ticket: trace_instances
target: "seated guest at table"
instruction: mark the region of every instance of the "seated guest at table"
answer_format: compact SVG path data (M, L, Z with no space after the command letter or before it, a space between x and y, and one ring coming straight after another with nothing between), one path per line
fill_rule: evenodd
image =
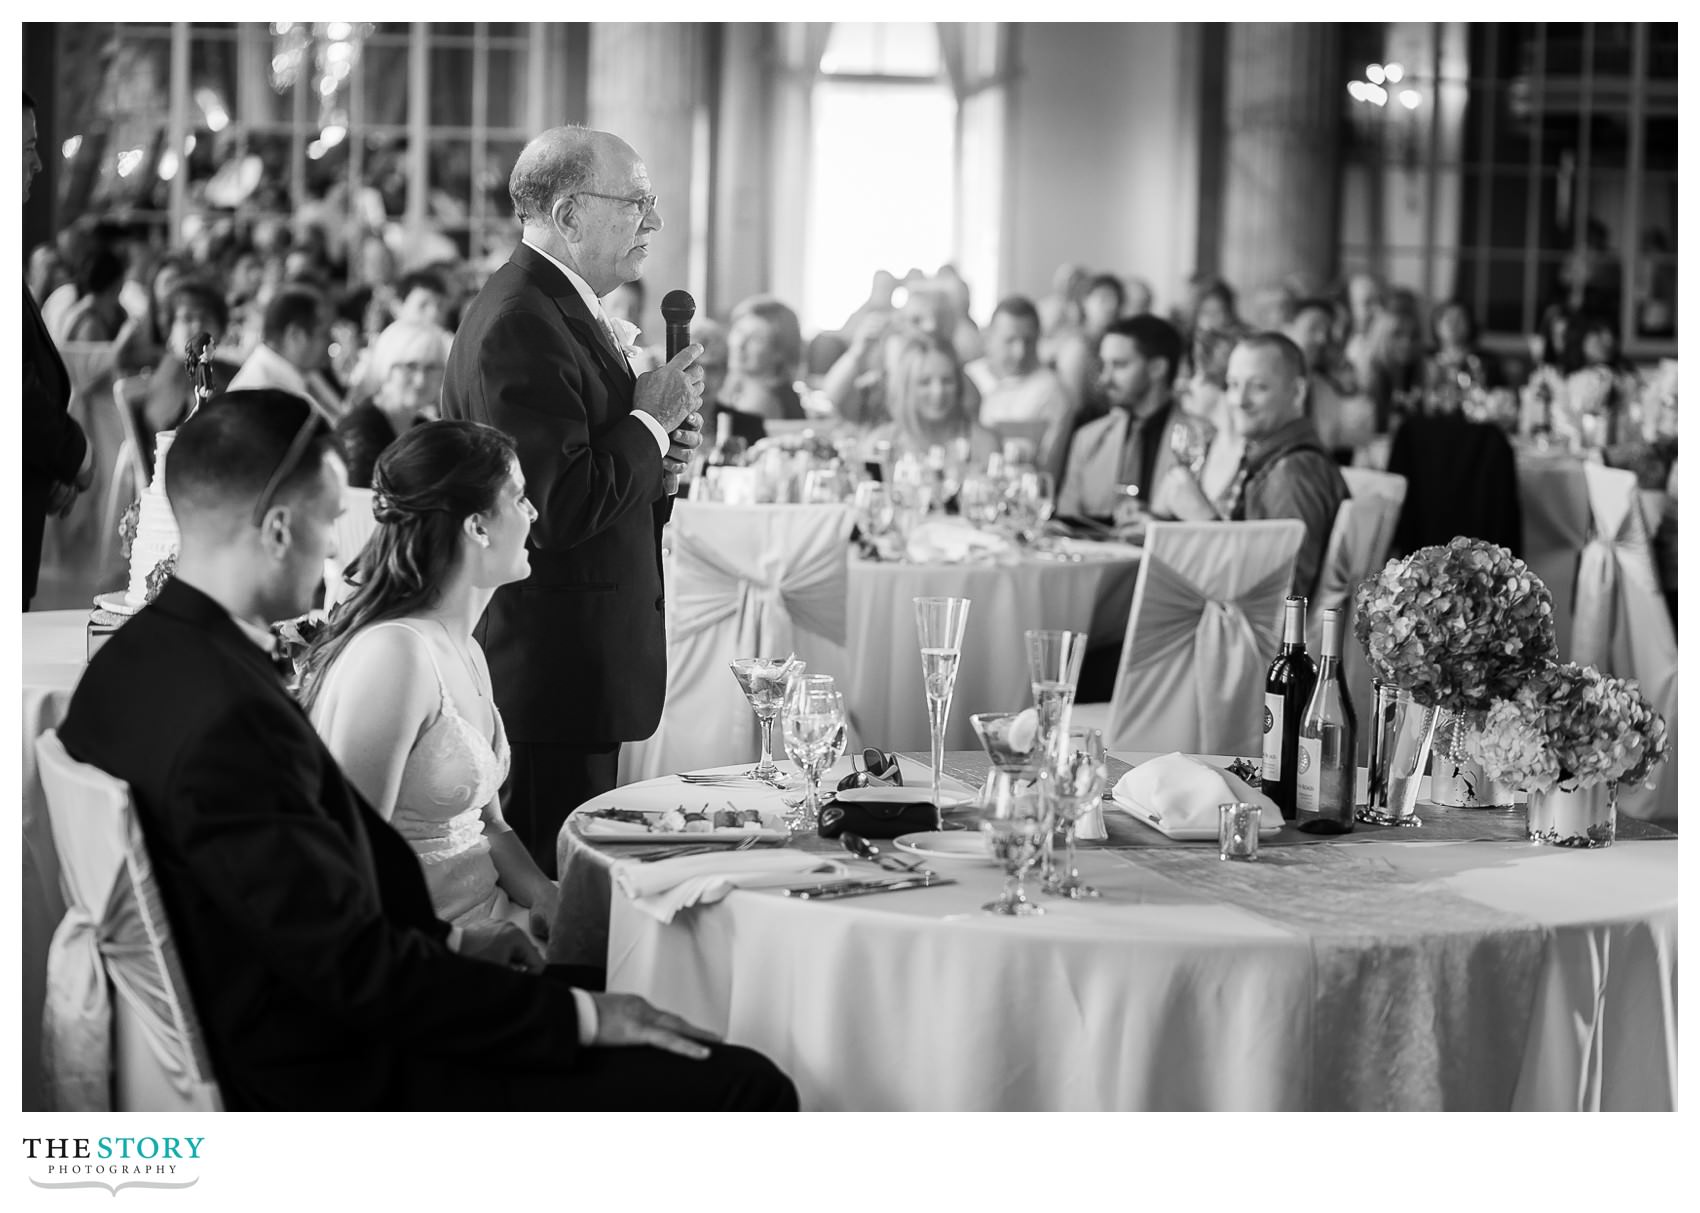
M124 344L135 334L141 332L142 325L126 313L118 297L125 281L123 259L116 251L97 246L79 268L74 280L79 295L63 317L61 331L55 335L60 342L94 342Z
M1240 472L1225 508L1209 500L1187 468L1174 467L1165 486L1177 516L1185 520L1298 518L1305 523L1305 536L1294 563L1293 593L1312 595L1339 504L1350 495L1336 463L1323 448L1310 421L1304 416L1305 360L1295 344L1279 333L1261 332L1240 339L1228 362L1227 400L1236 413L1247 445Z
M232 381L231 390L275 388L296 393L309 399L327 421L334 422L342 410L340 398L328 385L321 372L327 361L332 314L328 303L320 290L299 283L280 287L265 308L261 343L252 351Z
M168 253L146 268L146 285L136 284L139 293L145 301L145 324L131 344L142 365L154 365L166 353L172 320L172 303L177 290L183 283L195 277L196 267L192 258L182 253ZM132 271L145 268L132 261ZM132 253L133 258L141 257L140 253Z
M1425 385L1432 411L1437 404L1443 411L1454 411L1467 384L1482 388L1499 387L1502 381L1498 359L1491 352L1479 348L1473 312L1462 300L1452 300L1439 305L1431 316L1432 351L1425 360Z
M1114 407L1102 392L1102 365L1099 354L1103 334L1122 314L1125 303L1125 288L1115 274L1101 273L1087 280L1081 297L1079 325L1053 333L1049 350L1052 363L1072 402L1076 425L1081 425L1104 415Z
M1198 477L1205 492L1212 500L1222 500L1236 475L1245 443L1239 432L1237 417L1225 398L1227 362L1238 339L1226 333L1206 333L1195 346L1192 375L1177 398L1183 409L1202 423L1209 438L1208 450Z
M1112 412L1081 427L1073 437L1057 505L1056 514L1117 522L1129 512L1124 485L1138 486L1137 502L1147 511L1160 516L1168 514L1168 504L1158 492L1167 471L1177 463L1173 447L1185 437L1198 444L1208 444L1206 424L1176 405L1174 391L1177 369L1182 359L1182 337L1173 324L1151 314L1114 321L1102 336L1099 355L1103 368L1101 386Z
M372 483L379 526L349 572L357 587L310 649L302 699L316 728L349 781L418 854L436 914L453 926L528 915L533 935L546 936L559 893L502 818L497 792L507 773L509 754L500 714L490 698L486 661L471 632L496 586L525 579L530 570L524 542L536 513L527 499L512 439L500 431L468 421L437 421L406 432L379 458Z
M1423 414L1425 406L1423 349L1420 323L1415 313L1390 298L1372 321L1366 345L1368 353L1365 374L1360 381L1374 408L1374 424L1377 433L1387 433L1399 418Z
M436 326L399 320L384 330L373 344L369 366L379 385L373 398L354 406L336 422L336 431L347 465L348 483L355 488L372 488L373 468L380 455L420 420L428 419L438 406L451 339L446 331Z
M977 383L981 396L979 422L1004 438L1037 438L1037 466L1059 478L1066 457L1073 413L1073 401L1054 371L1038 363L1039 317L1033 303L1018 294L999 301L984 337L985 356L964 366L966 376Z
M908 454L924 457L936 446L955 452L960 461L983 467L991 454L1000 450L1001 442L994 433L972 420L964 405L964 376L959 359L947 338L913 333L895 356L890 377L889 404L892 420L867 432L864 445L869 452L884 442L890 442L893 457Z
M1349 466L1356 452L1375 436L1373 402L1352 390L1353 374L1337 356L1333 338L1334 307L1327 300L1313 297L1295 303L1292 317L1282 331L1299 348L1305 359L1307 388L1305 396L1305 409L1324 447L1341 463ZM1219 497L1207 484L1213 500Z
M723 415L729 416L733 436L742 440L748 447L765 436L765 423L762 418L736 409L725 403L723 398L728 376L730 350L726 327L711 318L694 319L691 326L692 340L704 347L695 364L703 370L703 395L699 409L706 448L711 450L718 434L719 418Z
M428 270L419 270L402 276L395 286L396 309L393 321L432 326L446 330L450 303L450 288L440 275Z
M167 490L182 537L177 569L155 601L132 618L94 655L72 697L60 734L71 755L127 782L224 1105L229 1110L506 1108L533 1109L796 1108L795 1088L762 1057L742 1048L699 1043L713 1038L636 997L594 993L594 973L546 971L525 933L505 921L452 929L434 914L417 858L347 779L288 693L272 659L270 623L305 613L320 579L342 496L343 470L328 429L298 395L257 390L214 399L180 427L167 468ZM516 497L483 524L493 551L525 528Z
M195 402L194 385L185 361L189 343L203 333L209 337L214 354L209 360L214 395L226 391L238 368L215 354L226 333L228 313L223 295L214 287L201 280L191 279L183 281L174 291L167 309L171 323L160 351L158 364L150 376L138 432L143 441L145 461L151 473L157 433L175 428L188 413Z
M767 419L802 420L806 415L794 386L802 357L801 327L795 312L778 298L763 295L745 299L732 310L728 341L730 353L727 381L722 394L726 403L739 411Z

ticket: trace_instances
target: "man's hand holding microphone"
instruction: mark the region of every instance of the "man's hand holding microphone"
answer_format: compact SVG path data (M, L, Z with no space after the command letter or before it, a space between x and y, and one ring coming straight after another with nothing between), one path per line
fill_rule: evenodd
M637 378L633 406L652 415L668 433L671 444L663 460L665 494L674 495L679 490L680 479L702 442L700 409L704 374L697 362L704 347L689 340L689 323L694 314L695 302L687 292L675 290L662 299L661 309L666 325L668 363Z

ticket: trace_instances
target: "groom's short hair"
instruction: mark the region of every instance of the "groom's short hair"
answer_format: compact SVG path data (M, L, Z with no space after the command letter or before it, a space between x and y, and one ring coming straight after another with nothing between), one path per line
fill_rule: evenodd
M251 508L284 460L296 438L312 417L318 428L299 460L275 491L280 499L319 475L325 451L337 449L331 428L303 397L279 388L230 391L214 397L179 426L165 458L165 489L173 511L179 521L221 510Z

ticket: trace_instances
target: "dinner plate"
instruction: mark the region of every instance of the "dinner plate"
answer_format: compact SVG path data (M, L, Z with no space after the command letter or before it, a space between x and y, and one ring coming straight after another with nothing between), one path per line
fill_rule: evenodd
M935 859L992 861L985 838L977 831L939 831L914 833L897 837L892 843L896 848L916 855Z
M126 591L112 591L96 595L93 600L94 605L115 615L130 616L137 613L137 608L128 604Z
M932 803L930 782L924 786L875 786L846 789L835 793L835 799L843 803L892 804ZM946 788L941 788L942 807L947 810L963 807L972 803L975 798L971 795L954 792Z

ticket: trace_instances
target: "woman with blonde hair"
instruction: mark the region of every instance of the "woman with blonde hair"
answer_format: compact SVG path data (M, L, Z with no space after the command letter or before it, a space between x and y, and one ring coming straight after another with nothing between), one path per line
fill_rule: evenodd
M962 364L950 340L941 336L915 333L892 353L886 402L892 419L868 432L867 443L870 450L884 440L890 442L893 456L909 453L925 457L934 446L964 454L968 463L984 466L989 456L1001 448L997 435L973 419L968 409L966 383Z

